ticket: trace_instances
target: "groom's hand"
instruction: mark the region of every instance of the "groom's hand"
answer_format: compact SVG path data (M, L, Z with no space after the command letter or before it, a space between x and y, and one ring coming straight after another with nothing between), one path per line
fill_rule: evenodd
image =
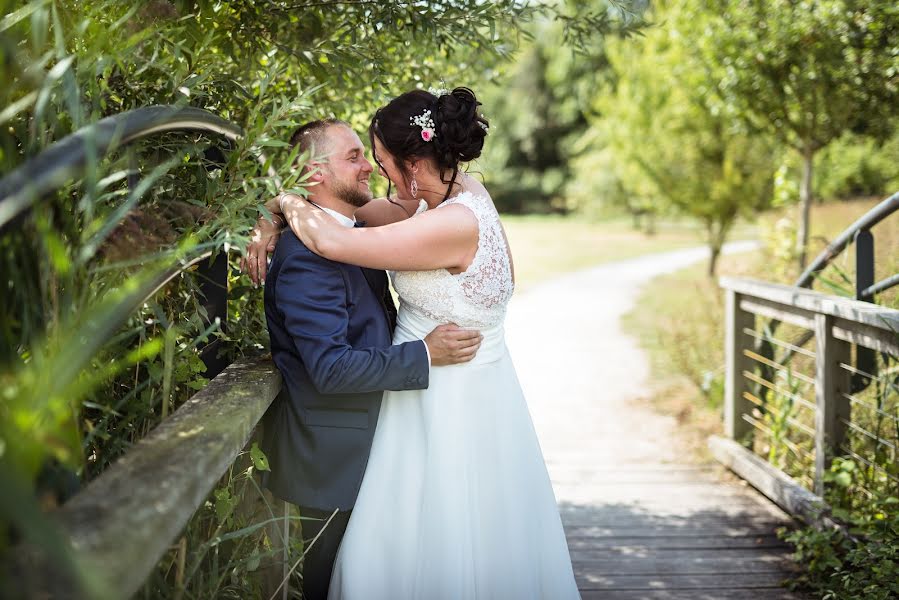
M473 358L479 349L483 337L479 331L461 328L454 324L445 324L437 327L424 338L430 355L432 366L443 366L467 362Z

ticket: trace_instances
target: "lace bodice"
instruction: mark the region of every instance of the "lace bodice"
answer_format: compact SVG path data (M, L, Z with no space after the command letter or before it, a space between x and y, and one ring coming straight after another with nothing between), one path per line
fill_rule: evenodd
M506 307L514 288L507 246L496 209L488 196L469 192L464 192L439 205L434 211L451 204L460 204L471 210L477 219L479 230L478 248L469 267L463 273L453 274L445 269L429 271L390 271L394 287L400 298L402 310L409 310L442 323L452 322L463 327L489 327L501 324L505 316ZM428 206L422 202L419 213Z

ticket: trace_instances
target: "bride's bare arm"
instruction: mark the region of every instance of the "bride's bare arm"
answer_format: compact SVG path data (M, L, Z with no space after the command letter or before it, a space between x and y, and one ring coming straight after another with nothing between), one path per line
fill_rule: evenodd
M333 219L297 196L291 195L286 197L282 207L289 226L309 249L330 260L372 268L398 270L465 269L476 250L478 241L478 223L472 212L461 206L451 205L423 213L408 219L381 227L348 228L340 225Z

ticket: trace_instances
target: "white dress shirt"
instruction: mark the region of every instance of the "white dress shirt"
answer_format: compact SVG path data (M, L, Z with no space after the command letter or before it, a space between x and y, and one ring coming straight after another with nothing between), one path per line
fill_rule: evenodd
M356 222L355 219L349 217L337 211L320 205L316 205L322 210L333 217L340 224L346 227L354 227Z

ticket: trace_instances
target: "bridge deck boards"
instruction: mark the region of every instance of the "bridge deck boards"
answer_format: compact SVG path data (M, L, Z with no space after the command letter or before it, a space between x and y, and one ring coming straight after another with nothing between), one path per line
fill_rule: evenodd
M686 468L669 465L636 465L632 470L583 465L574 470L570 461L556 469L550 466L578 585L584 599L621 600L689 600L717 599L742 600L797 599L803 596L789 592L781 583L794 572L789 546L776 537L776 528L792 526L792 520L758 493L713 465Z

